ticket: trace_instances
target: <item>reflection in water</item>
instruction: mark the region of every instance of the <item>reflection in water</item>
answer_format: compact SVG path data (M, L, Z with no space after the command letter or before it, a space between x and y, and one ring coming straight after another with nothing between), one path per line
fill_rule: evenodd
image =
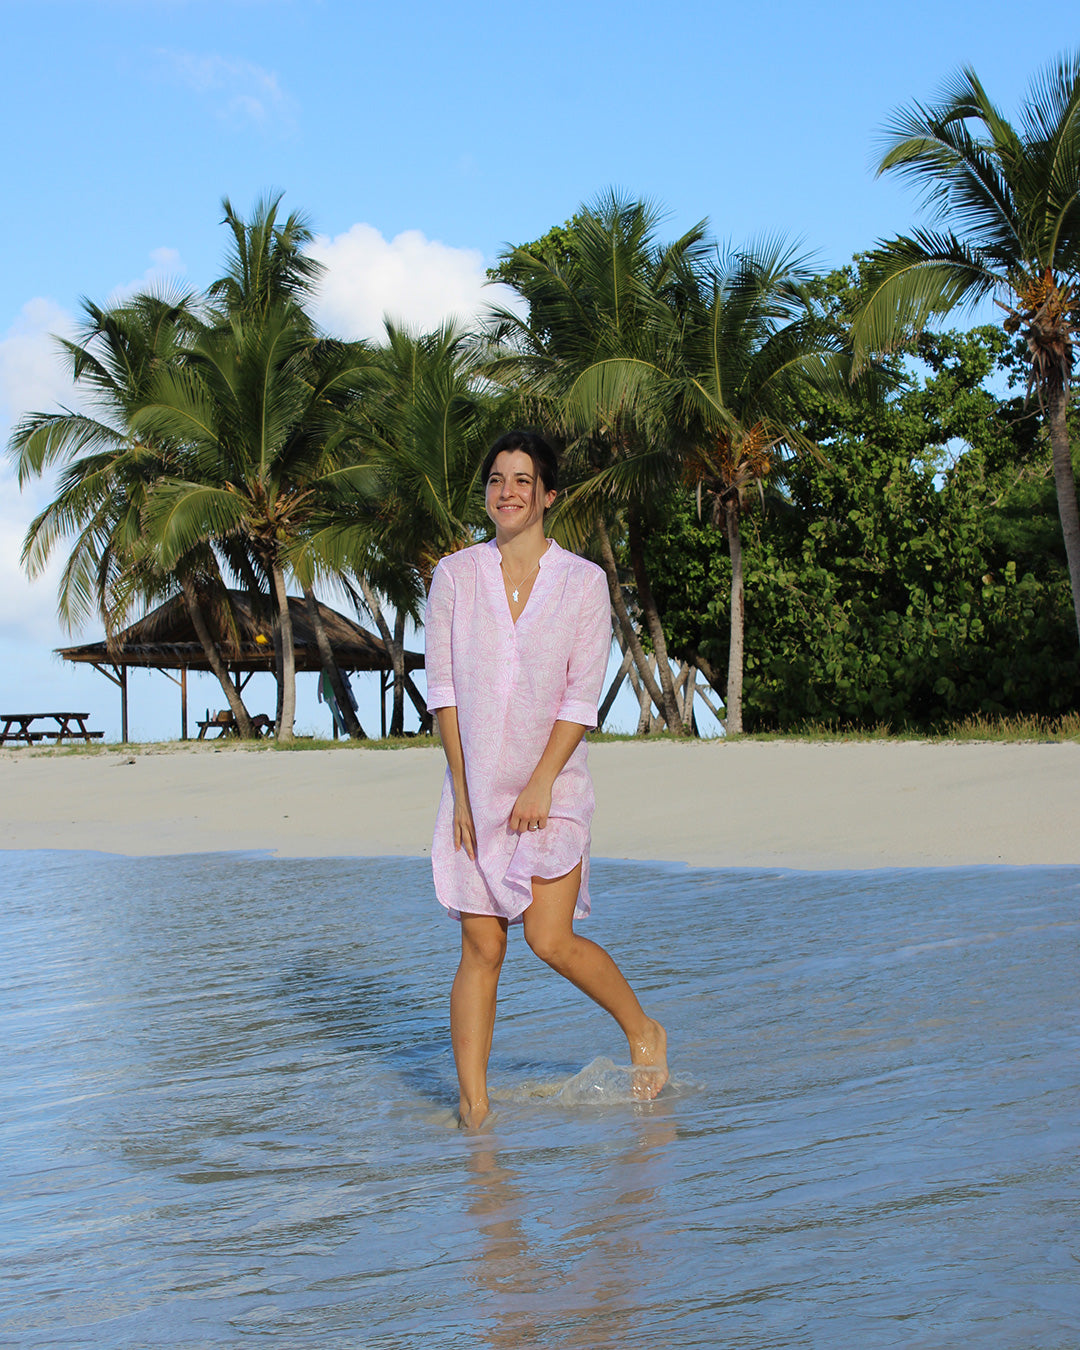
M1080 869L987 869L831 874L718 872L597 862L592 932L612 951L672 1033L674 1080L654 1104L630 1103L618 1037L607 1019L515 943L505 974L491 1070L497 1114L489 1131L470 1137L453 1128L456 1091L445 1012L457 931L435 907L424 860L123 859L71 854L1 854L0 1154L4 1169L0 1343L28 1347L302 1347L716 1347L1058 1347L1080 1343L1070 1194L1078 1181L1080 1038L1073 1016Z
M629 1144L614 1157L580 1177L585 1189L576 1195L572 1177L559 1219L549 1223L530 1208L530 1189L504 1160L497 1141L489 1134L473 1138L468 1166L474 1185L468 1208L478 1240L467 1280L488 1298L480 1297L480 1330L483 1342L498 1350L548 1343L558 1324L559 1344L570 1348L631 1345L643 1313L642 1296L663 1282L654 1251L642 1240L654 1220L667 1166L664 1149L676 1139L676 1126L670 1112L671 1102L661 1101L631 1108L638 1117Z

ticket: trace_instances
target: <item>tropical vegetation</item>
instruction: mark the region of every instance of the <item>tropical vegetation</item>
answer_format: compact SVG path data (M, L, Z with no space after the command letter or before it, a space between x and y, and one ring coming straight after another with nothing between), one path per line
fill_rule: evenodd
M438 556L486 536L478 463L496 431L514 423L542 426L562 453L563 485L550 523L559 540L596 560L608 578L620 665L602 702L602 720L627 681L639 705L638 731L694 734L701 705L714 710L728 734L804 727L930 729L1006 718L1067 719L1080 700L1080 531L1075 484L1074 342L1080 302L1080 57L1064 59L1037 80L1014 128L965 69L935 105L913 104L892 119L880 168L919 183L936 226L883 242L826 276L779 237L718 249L704 220L668 241L658 206L608 191L538 240L505 250L491 274L516 294L472 332L451 321L426 334L387 321L379 340L346 342L320 331L311 314L319 273L306 220L268 197L245 219L223 203L230 245L225 271L204 293L141 294L108 307L86 304L83 331L63 345L86 410L33 413L14 430L10 449L22 481L55 473L56 494L28 529L23 558L31 574L66 547L58 607L70 624L98 614L112 636L138 612L180 596L242 733L251 722L229 670L228 589L244 589L273 640L278 740L289 744L296 709L289 590L303 595L319 644L322 669L351 735L363 736L316 606L316 590L352 604L383 638L393 679L392 736L403 735L409 701L423 730L431 727L404 651ZM990 296L1005 310L1003 324L928 332L931 319Z
M915 104L898 112L889 126L878 172L895 172L915 183L940 230L917 230L879 245L872 256L876 276L854 330L858 352L893 349L935 315L992 296L1005 313L1004 329L1020 336L1029 397L1034 394L1049 433L1062 535L1068 563L1078 641L1080 637L1080 519L1067 414L1074 366L1074 340L1080 320L1080 53L1062 59L1035 80L1015 127L994 104L974 70L965 67L933 105Z

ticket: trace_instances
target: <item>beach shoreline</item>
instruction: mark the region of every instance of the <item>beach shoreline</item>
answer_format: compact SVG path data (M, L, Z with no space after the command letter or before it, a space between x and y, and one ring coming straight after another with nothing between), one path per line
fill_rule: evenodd
M903 867L1079 864L1080 855L1080 744L886 741L818 742L777 740L762 742L607 742L589 746L598 807L593 823L593 857L676 862L710 867L827 870ZM64 849L147 856L236 851L294 857L425 856L445 768L437 744L394 750L348 749L257 753L244 746L178 743L77 754L0 750L0 849Z

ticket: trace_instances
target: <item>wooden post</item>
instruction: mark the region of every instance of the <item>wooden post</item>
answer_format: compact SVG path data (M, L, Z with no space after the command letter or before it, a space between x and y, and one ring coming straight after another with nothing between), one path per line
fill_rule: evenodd
M181 687L181 739L185 742L188 738L187 695L187 668L182 666L180 683Z
M386 703L387 673L380 669L380 703L381 725L381 738L385 739L387 734Z
M117 670L121 694L121 701L122 743L128 743L128 702L127 679L127 666L119 666Z

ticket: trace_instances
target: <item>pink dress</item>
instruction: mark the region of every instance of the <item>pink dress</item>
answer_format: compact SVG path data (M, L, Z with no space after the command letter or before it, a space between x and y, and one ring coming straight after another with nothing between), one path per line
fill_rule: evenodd
M476 861L453 847L453 784L447 769L434 831L432 862L437 897L456 919L462 912L495 915L517 922L532 900L531 879L562 877L582 861L581 883L574 916L583 918L590 910L588 886L590 828L594 799L584 740L576 748L553 786L551 810L546 829L516 833L509 828L510 811L543 754L556 719L594 727L611 641L610 602L603 570L550 541L524 611L514 624L505 592L497 545L492 541L443 557L432 577L425 622L428 709L456 705L477 842Z

